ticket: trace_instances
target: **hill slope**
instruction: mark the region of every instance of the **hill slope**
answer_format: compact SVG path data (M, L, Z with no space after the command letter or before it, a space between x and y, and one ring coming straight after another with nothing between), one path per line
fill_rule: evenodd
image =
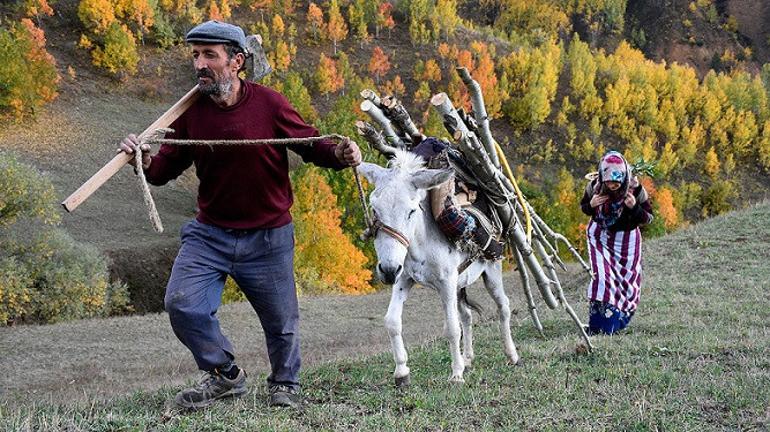
M514 368L506 365L493 321L487 320L477 328L476 360L462 388L447 386L449 360L444 339L416 348L415 342L437 338L440 327L434 293L418 289L406 308L405 328L413 376L412 388L400 392L392 388L392 360L389 354L363 357L387 350L387 342L378 317L384 313L386 297L382 294L335 299L303 298L304 354L313 364L332 359L336 362L307 368L302 372L308 406L300 413L264 410L264 393L259 384L264 376L264 353L253 347L254 317L246 304L231 305L222 312L252 374L252 394L232 404L223 404L203 413L184 415L167 410L166 404L185 377L191 377L190 363L160 314L39 327L0 328L0 344L8 348L5 374L0 386L6 397L20 397L10 408L0 408L0 427L6 430L47 425L49 430L140 429L171 430L251 429L290 430L453 430L470 427L486 430L594 430L598 429L679 430L765 430L770 423L770 329L770 301L765 293L770 274L764 251L770 242L770 202L709 220L644 244L645 281L641 307L628 331L616 337L596 337L597 351L589 356L574 354L576 337L567 316L557 311L543 313L547 339L539 339L530 321L521 312L513 335L525 366ZM568 295L583 315L582 288L574 288ZM505 279L517 299L521 297L510 273ZM109 401L92 401L99 396L116 397ZM129 397L119 394L145 388ZM476 298L486 297L477 290L471 293ZM175 387L158 388L170 381Z

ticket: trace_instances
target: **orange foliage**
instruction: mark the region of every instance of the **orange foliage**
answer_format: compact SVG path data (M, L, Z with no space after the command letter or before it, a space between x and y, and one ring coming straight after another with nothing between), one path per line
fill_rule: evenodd
M300 286L313 285L312 290L325 291L334 291L350 294L361 294L373 291L373 287L368 282L371 278L371 272L366 268L367 258L350 240L344 233L340 225L341 212L337 206L337 200L326 180L315 168L310 168L297 179L294 187L296 200L292 212L296 227L296 271Z
M496 75L494 62L492 58L493 54L485 43L478 42L472 42L471 47L476 56L477 62L475 69L469 69L473 78L478 82L481 88L487 112L490 118L495 118L499 117L503 101L506 95L502 94L502 90L498 85L498 80Z
M54 11L53 10L46 0L26 0L24 4L24 8L26 16L37 16L41 14L52 16Z
M387 28L390 32L395 26L395 22L391 14L392 13L393 5L388 2L384 2L379 5L377 12L376 19L376 24L375 28L377 37L379 36L379 32L381 27Z
M316 72L316 81L319 91L323 94L334 92L342 88L344 84L344 79L337 69L336 62L330 58L321 53L318 68Z
M334 52L336 55L337 49L337 43L347 37L348 32L348 28L343 17L340 12L337 0L331 0L329 11L328 32L329 37L333 42Z
M424 65L424 69L422 75L418 78L425 81L434 82L440 81L442 77L440 67L434 59L428 59Z
M307 16L307 20L312 36L314 37L322 35L321 29L325 26L324 22L323 13L322 11L315 3L311 2L308 7Z
M642 176L638 177L639 181L645 189L649 195L650 199L656 198L657 194L657 189L652 178L648 176Z
M657 203L659 216L661 217L667 230L671 230L677 227L679 223L679 217L678 212L674 205L672 191L666 187L661 187L658 191L655 202Z
M403 96L406 91L405 87L399 75L396 75L393 79L385 82L381 87L381 92L385 95Z
M379 46L375 46L368 67L368 71L375 76L375 81L379 83L380 78L384 75L389 71L391 67L388 56L384 52Z
M474 71L474 62L472 53L468 50L459 50L456 55L456 60L458 67L465 67L470 71Z
M209 19L212 20L223 21L224 19L217 4L215 0L211 0L209 4L208 13Z

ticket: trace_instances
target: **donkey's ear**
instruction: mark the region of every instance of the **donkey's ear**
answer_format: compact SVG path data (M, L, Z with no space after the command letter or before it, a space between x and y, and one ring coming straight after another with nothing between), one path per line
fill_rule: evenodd
M413 185L418 189L432 189L442 184L451 178L455 172L451 170L435 169L426 169L414 173L411 180Z
M372 163L364 162L355 168L371 183L376 184L379 179L386 170L386 169L378 165Z

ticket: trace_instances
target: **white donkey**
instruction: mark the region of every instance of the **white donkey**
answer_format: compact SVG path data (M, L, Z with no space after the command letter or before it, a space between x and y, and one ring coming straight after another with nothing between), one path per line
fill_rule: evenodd
M385 283L392 284L392 295L385 320L396 364L394 375L397 386L408 384L410 371L407 365L407 354L402 336L402 309L410 290L415 283L435 289L441 297L445 315L444 330L448 338L452 361L450 382L462 383L464 369L474 358L472 343L472 315L462 290L482 276L485 287L498 306L499 324L505 352L511 363L516 364L519 358L510 333L510 304L503 287L501 262L475 261L458 275L458 267L470 256L451 243L439 229L431 215L427 191L452 177L451 171L426 169L422 157L399 149L387 169L371 163L363 163L358 169L374 187L370 200L375 222L374 243L378 259L376 274ZM460 349L461 334L463 338L463 354Z

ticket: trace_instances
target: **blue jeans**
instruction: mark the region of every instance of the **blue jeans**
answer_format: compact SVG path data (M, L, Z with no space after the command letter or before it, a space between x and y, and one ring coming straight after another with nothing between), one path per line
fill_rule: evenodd
M221 304L222 293L227 274L235 280L258 315L265 334L267 349L272 371L268 378L268 385L285 385L296 389L299 385L298 378L300 366L299 312L293 270L294 238L292 224L270 229L239 230L219 228L192 220L181 229L181 247L172 269L165 296L165 309L169 315L173 330L178 338L192 353L199 368L208 371L234 360L234 352L230 341L222 334L216 312Z
M610 335L626 328L634 314L634 312L627 313L620 310L608 303L596 301L591 301L589 307L589 325L588 333L591 335L602 333Z

